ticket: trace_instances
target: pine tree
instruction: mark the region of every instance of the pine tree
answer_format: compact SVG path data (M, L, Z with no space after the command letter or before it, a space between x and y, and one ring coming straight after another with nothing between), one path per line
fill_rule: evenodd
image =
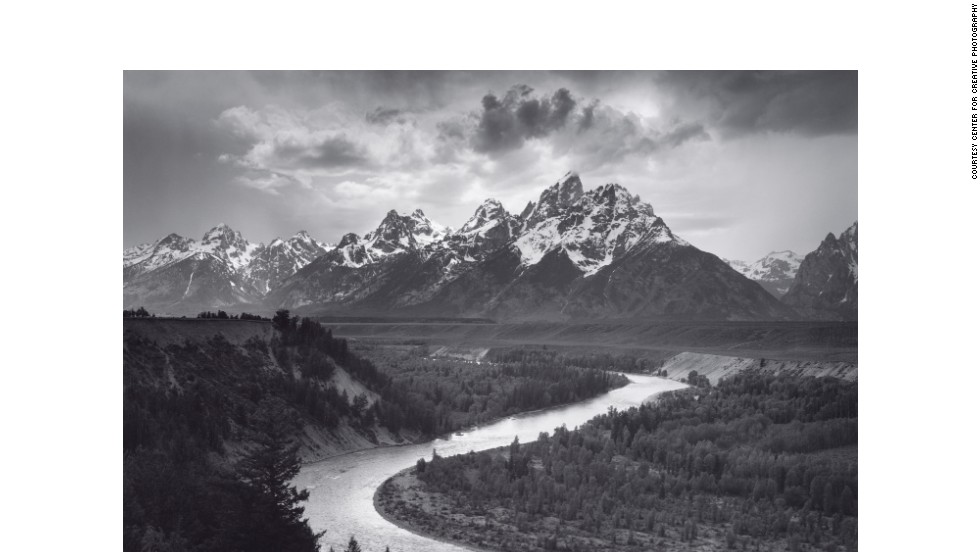
M290 321L289 311L285 309L281 309L276 311L275 315L272 320L274 326L278 329L282 331L286 331L289 327Z
M361 548L355 538L352 535L345 552L362 552Z
M260 431L252 448L236 466L236 473L248 490L244 500L246 513L243 517L246 530L243 534L243 550L301 550L313 552L319 550L318 538L323 534L314 534L303 517L304 508L300 504L310 496L307 490L299 491L288 484L299 473L298 445L290 442L291 428L282 405L269 402L260 405L258 425Z

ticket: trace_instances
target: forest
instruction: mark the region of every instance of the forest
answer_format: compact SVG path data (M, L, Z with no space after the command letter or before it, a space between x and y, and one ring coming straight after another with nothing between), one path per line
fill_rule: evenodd
M412 413L410 417L418 428L431 435L440 435L521 412L575 402L596 396L629 383L625 377L602 370L555 362L549 358L517 358L500 362L466 362L453 359L431 358L428 346L416 344L398 346L358 343L354 346L357 354L373 359L391 379L391 388L398 391L390 394L390 402ZM386 426L397 428L403 418L385 418Z
M379 425L426 438L498 416L586 398L626 383L621 377L587 369L511 364L481 368L442 362L397 364L385 358L377 363L318 323L279 310L269 323L275 328L269 341L255 338L234 345L220 333L227 323L215 324L215 333L207 339L165 345L138 333L125 333L123 356L124 550L317 550L317 540L302 518L304 494L287 486L299 467L295 437L306 423L329 429L344 424L369 432ZM339 367L373 394L373 402L364 395L348 396L329 382ZM200 318L227 320L217 314Z
M663 394L656 402L624 411L610 410L575 431L561 427L528 444L513 443L508 449L420 461L412 475L418 485L401 488L390 480L378 493L387 514L430 534L500 550L675 550L683 546L746 550L857 550L857 383L833 379L744 373L722 380L716 387L694 387ZM452 519L439 517L441 507L457 515ZM440 507L421 507L426 499Z

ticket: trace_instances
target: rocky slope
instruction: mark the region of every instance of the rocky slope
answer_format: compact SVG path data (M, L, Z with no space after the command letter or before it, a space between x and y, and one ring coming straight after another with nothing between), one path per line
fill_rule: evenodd
M791 287L782 300L784 304L792 308L805 317L815 319L858 320L858 223L856 223L836 237L832 234L828 234L816 250L806 255Z

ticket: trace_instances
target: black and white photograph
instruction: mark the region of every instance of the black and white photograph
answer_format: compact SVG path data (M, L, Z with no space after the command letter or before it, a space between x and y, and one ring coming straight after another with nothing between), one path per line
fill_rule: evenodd
M101 1L11 5L0 40L9 61L2 90L5 199L0 224L8 243L0 280L7 299L0 409L4 438L3 549L157 552L813 552L969 550L978 485L971 476L977 310L973 246L980 189L980 4L906 7L888 4L751 2L647 3L613 0L591 5L552 1L316 3L302 0L150 4ZM864 231L864 281L859 295L859 222Z
M858 346L857 71L387 71L241 72L127 71L124 77L124 549L405 551L856 550L858 531Z

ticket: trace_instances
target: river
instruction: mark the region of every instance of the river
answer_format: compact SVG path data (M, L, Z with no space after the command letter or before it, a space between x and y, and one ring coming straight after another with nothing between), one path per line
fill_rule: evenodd
M355 536L364 552L384 552L386 545L394 552L460 552L467 549L413 534L392 524L380 516L374 508L373 497L376 490L385 480L415 463L420 458L430 458L434 449L442 456L484 450L510 444L516 435L522 443L535 440L541 432L550 432L563 424L571 429L604 412L611 406L622 409L638 405L658 393L686 387L681 383L660 378L628 374L631 384L598 397L563 407L518 415L444 439L413 445L372 449L327 459L304 467L294 481L297 488L309 490L310 495L304 509L314 532L327 531L321 540L321 549L326 552L332 547L338 552L345 549L351 535Z

